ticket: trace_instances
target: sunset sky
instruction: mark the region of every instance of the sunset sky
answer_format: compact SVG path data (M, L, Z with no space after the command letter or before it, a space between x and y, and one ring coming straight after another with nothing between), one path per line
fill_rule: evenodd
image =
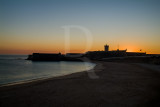
M92 41L92 46L89 50L91 51L96 50L103 50L103 47L106 43L110 45L110 50L114 50L118 48L118 44L120 49L126 49L129 51L134 51L139 52L141 48L143 52L155 54L160 54L160 0L0 0L0 54L30 54L34 52L43 52L50 53L65 52L65 31L64 26L80 26L86 29L91 32L92 38L90 40L90 44ZM83 30L76 28L72 28L70 38L70 46L71 52L84 52L87 44L87 36Z

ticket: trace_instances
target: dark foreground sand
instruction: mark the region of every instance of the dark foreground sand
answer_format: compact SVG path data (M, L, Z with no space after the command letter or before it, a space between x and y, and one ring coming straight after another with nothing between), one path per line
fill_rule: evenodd
M99 63L94 70L99 77L100 78L94 79L89 78L96 75L89 74L89 77L87 72L83 72L57 78L55 78L28 83L13 86L3 87L0 88L0 107L160 107L160 73L147 68L132 64L119 63L107 62L97 62Z

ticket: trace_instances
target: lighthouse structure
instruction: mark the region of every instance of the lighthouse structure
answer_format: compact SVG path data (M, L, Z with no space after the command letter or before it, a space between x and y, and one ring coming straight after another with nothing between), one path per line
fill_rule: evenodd
M107 45L104 45L104 49L106 53L107 52L109 51L109 45L105 44Z

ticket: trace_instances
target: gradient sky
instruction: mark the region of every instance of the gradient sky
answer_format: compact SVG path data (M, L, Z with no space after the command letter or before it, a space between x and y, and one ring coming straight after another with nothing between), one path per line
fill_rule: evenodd
M103 50L103 47L106 43L110 45L110 50L118 49L117 48L119 44L119 49L126 49L129 51L137 51L141 50L150 53L160 54L160 0L0 0L0 54L30 54L33 52L46 52L51 53L60 52L64 53L65 43L65 31L63 26L72 25L81 26L86 28L92 33L93 41L92 48L89 50ZM87 44L85 33L80 29L73 28L71 31L71 41L70 45L71 49L71 52L84 52L85 48Z

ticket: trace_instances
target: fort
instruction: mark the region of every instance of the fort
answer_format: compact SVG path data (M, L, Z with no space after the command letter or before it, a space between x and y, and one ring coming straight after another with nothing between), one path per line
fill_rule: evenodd
M146 56L146 52L127 52L127 48L126 50L118 50L120 49L109 51L109 45L104 45L104 51L90 51L86 53L86 56L90 58L91 59L99 59L109 57L119 57L134 56Z
M38 61L82 61L83 57L86 57L91 60L95 60L108 61L119 61L136 62L150 62L158 64L160 63L159 58L160 60L160 55L154 54L146 54L146 52L127 52L127 48L126 50L118 50L120 49L114 50L109 51L109 45L104 45L104 51L89 51L85 53L68 53L64 54L58 53L33 53L33 54L28 56L27 60ZM158 58L158 62L157 60Z
M73 53L69 53L65 55L64 55L60 53L33 53L32 55L28 55L28 56L27 60L38 61L83 61L77 58L82 57L83 54Z

